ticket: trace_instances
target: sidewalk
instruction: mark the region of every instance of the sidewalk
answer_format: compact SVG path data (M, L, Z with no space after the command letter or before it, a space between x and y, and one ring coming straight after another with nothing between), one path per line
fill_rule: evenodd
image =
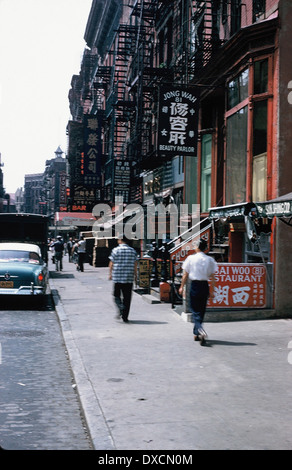
M167 304L149 304L134 292L128 324L117 319L112 296L112 283L108 279L108 268L95 268L85 263L85 273L77 272L75 266L65 259L63 273L54 273L54 265L49 265L51 272L50 285L81 402L95 449L110 450L153 450L268 449L292 449L292 360L288 360L288 345L292 338L292 320L270 320L204 324L209 336L208 346L204 347L193 341L192 324L186 322Z

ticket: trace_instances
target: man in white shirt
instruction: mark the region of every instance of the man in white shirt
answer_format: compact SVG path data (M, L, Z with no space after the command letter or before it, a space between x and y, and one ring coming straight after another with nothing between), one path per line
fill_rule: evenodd
M215 285L215 277L214 275L217 269L217 264L214 259L204 253L207 249L207 242L203 239L199 239L195 248L195 254L191 255L184 261L183 266L184 273L182 279L181 285L179 289L181 295L188 278L191 280L190 297L190 308L193 315L194 326L193 331L195 341L200 341L203 346L207 335L202 326L206 309L207 302L209 295L213 297ZM211 279L211 292L209 292L209 287L208 280Z
M80 236L80 239L78 243L78 266L80 271L83 272L84 272L84 265L86 253L86 241L83 236Z

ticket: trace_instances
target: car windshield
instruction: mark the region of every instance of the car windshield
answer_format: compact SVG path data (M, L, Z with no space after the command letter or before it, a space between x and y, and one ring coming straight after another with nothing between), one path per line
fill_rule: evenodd
M40 258L38 254L34 252L25 251L17 250L0 250L0 262L22 262L34 264L40 264Z

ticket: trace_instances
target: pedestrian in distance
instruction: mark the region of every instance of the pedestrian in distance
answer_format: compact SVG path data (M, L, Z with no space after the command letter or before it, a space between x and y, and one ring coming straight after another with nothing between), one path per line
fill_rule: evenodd
M59 235L58 234L57 239L54 243L53 246L55 253L55 261L56 271L62 271L63 269L63 262L62 264L63 256L64 244L61 236Z
M182 296L183 289L189 277L191 282L190 291L190 309L192 313L194 325L193 329L194 339L196 341L200 341L201 345L204 345L206 341L207 335L203 327L203 323L208 299L209 295L213 299L215 286L215 273L217 269L217 264L214 259L206 254L207 248L207 244L204 239L200 239L196 244L195 249L195 253L187 257L182 266L184 271L179 292ZM211 290L210 292L208 280L211 279Z
M86 253L86 241L83 236L80 236L80 240L78 242L78 260L79 270L82 272L84 272L84 265Z
M109 257L110 260L109 265L109 279L113 281L113 293L114 301L118 309L118 313L117 318L123 317L122 318L124 322L128 322L128 318L129 314L132 297L133 282L137 283L137 252L129 245L129 241L124 237L118 239L118 246L113 249Z
M73 263L76 265L76 269L79 271L80 268L79 267L78 244L78 240L74 240L72 250L71 249L72 259Z
M73 244L72 237L70 237L67 243L68 260L70 264L72 261L72 250Z

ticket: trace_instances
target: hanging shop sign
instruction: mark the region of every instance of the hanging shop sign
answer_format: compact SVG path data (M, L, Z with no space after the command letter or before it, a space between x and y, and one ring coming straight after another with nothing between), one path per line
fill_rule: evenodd
M62 206L66 206L67 201L66 186L66 174L67 173L64 172L60 173L59 187L60 195L59 199L61 207Z
M168 156L172 157L176 155L187 156L185 155L196 156L197 154L198 122L199 106L199 90L194 87L164 86L160 88L159 99L158 139L158 153L162 156Z
M101 193L100 189L97 189L93 187L89 187L81 185L72 185L71 204L71 209L74 213L74 211L83 211L87 212L92 210L97 201L101 200Z
M215 308L234 308L238 309L247 308L264 308L266 305L266 266L263 264L246 264L218 263L218 269L215 275L216 285L213 299L209 298L208 307Z
M81 173L83 177L83 183L87 186L93 188L99 187L101 183L101 155L102 151L101 142L101 127L102 119L97 115L84 115L83 119L84 133L84 150L81 156Z
M115 195L123 198L123 203L129 203L130 186L131 180L131 171L130 162L125 160L116 160L114 170L114 185Z

